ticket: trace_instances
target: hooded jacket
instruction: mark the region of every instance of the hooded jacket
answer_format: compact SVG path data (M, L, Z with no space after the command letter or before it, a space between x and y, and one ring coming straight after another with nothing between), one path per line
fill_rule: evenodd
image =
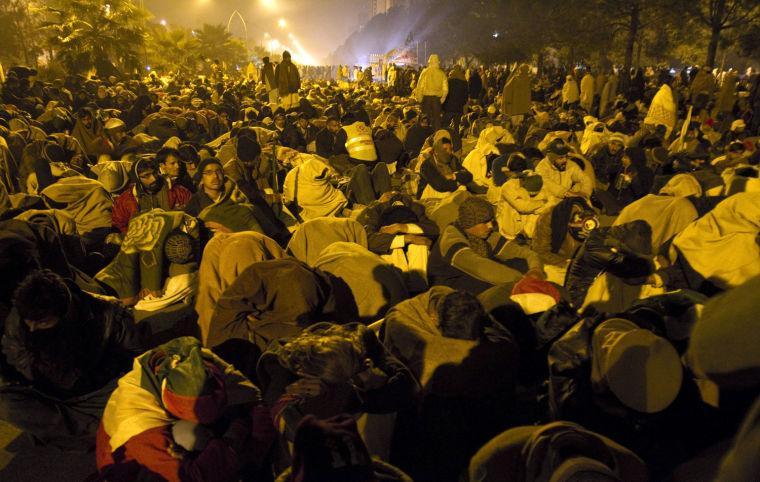
M464 73L458 65L456 65L449 75L448 84L448 94L443 105L444 112L448 112L456 114L462 115L464 107L468 99L468 88Z
M440 62L437 54L431 54L428 61L428 65L421 73L415 89L415 96L420 103L424 97L429 96L438 97L443 104L448 94L448 80L446 74L440 67Z
M279 96L284 96L298 93L301 84L300 75L297 68L289 58L283 58L282 62L278 64L275 70L275 83L279 91Z
M331 168L325 163L323 158L310 155L306 161L289 171L285 178L283 186L283 202L290 204L294 204L296 208L294 212L304 220L308 220L321 217L338 215L349 204L344 194L330 183Z
M512 116L524 114L529 112L531 105L531 80L529 66L526 64L522 64L506 83L502 92L501 113L507 116Z

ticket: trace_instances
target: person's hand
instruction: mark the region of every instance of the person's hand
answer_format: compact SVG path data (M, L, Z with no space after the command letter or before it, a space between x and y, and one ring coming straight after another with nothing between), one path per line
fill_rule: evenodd
M227 227L219 223L211 221L207 221L209 222L205 222L205 226L211 231L215 234L218 233L232 233L233 231Z
M388 377L383 371L376 367L371 359L367 358L364 363L365 369L354 376L355 381L357 382L358 388L365 390L371 390L379 388L387 382Z
M405 234L404 237L405 244L412 244L417 245L428 246L428 247L432 245L432 241L428 237L420 235L414 234Z
M304 377L292 383L286 387L286 393L305 398L311 398L316 397L325 392L325 386L319 378L311 377Z
M139 300L141 300L149 296L153 296L153 297L157 298L161 296L161 292L160 291L156 291L145 288L144 288L139 291L137 298Z
M661 255L657 255L656 257L655 255L655 264L658 268L659 269L664 269L669 268L671 264L669 259L665 256Z
M279 193L264 193L264 198L265 200L270 206L276 204L280 204L281 202L281 194Z
M393 235L406 232L407 230L407 225L400 223L396 223L381 227L379 231L384 234L391 234Z

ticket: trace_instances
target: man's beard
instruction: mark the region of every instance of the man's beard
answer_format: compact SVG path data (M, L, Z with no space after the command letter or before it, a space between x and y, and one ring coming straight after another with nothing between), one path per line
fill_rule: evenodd
M158 193L161 190L162 184L159 180L156 180L155 182L147 186L145 186L145 191L149 194L154 195Z

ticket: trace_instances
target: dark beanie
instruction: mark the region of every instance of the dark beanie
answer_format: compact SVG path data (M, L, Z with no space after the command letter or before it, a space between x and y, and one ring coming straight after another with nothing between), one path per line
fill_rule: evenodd
M179 145L178 150L180 155L180 159L185 163L197 164L200 159L197 148L193 145L188 143L183 143Z
M463 202L459 207L458 214L458 223L461 228L466 229L470 228L478 224L484 223L494 218L494 210L492 204L486 200L478 197L470 197Z
M236 153L239 160L244 161L254 161L261 155L261 148L256 138L247 135L243 135L237 139Z

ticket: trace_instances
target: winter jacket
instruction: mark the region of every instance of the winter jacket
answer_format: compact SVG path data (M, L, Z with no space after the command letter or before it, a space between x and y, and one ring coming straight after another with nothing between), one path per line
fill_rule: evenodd
M440 67L439 57L435 54L431 54L428 61L428 65L421 73L415 89L415 96L420 103L424 97L431 96L440 98L440 102L444 102L448 93L448 80L445 72Z
M537 174L542 176L544 188L548 194L559 200L569 191L575 191L581 193L584 197L589 197L593 191L593 184L591 180L581 169L575 162L568 161L564 171L558 170L548 158L544 158L538 164L535 170Z
M113 206L112 224L124 234L126 234L130 220L138 214L158 208L168 211L184 209L193 195L187 189L179 185L173 185L166 179L159 193L152 195L145 192L134 184L115 199Z
M277 89L278 87L275 78L275 70L274 65L270 63L265 63L261 69L261 78L266 86L267 90Z
M655 267L651 257L651 228L643 221L635 221L630 223L613 227L594 230L585 241L572 260L568 268L565 284L570 296L571 301L576 308L581 306L592 283L602 272L607 272L617 277L627 279L646 277L655 272Z
M289 60L284 60L275 68L275 83L279 91L279 96L285 96L291 94L297 94L301 85L300 75L296 66Z
M443 104L443 111L462 115L464 107L468 99L468 88L467 83L464 79L450 78L448 80L448 94L444 103Z

